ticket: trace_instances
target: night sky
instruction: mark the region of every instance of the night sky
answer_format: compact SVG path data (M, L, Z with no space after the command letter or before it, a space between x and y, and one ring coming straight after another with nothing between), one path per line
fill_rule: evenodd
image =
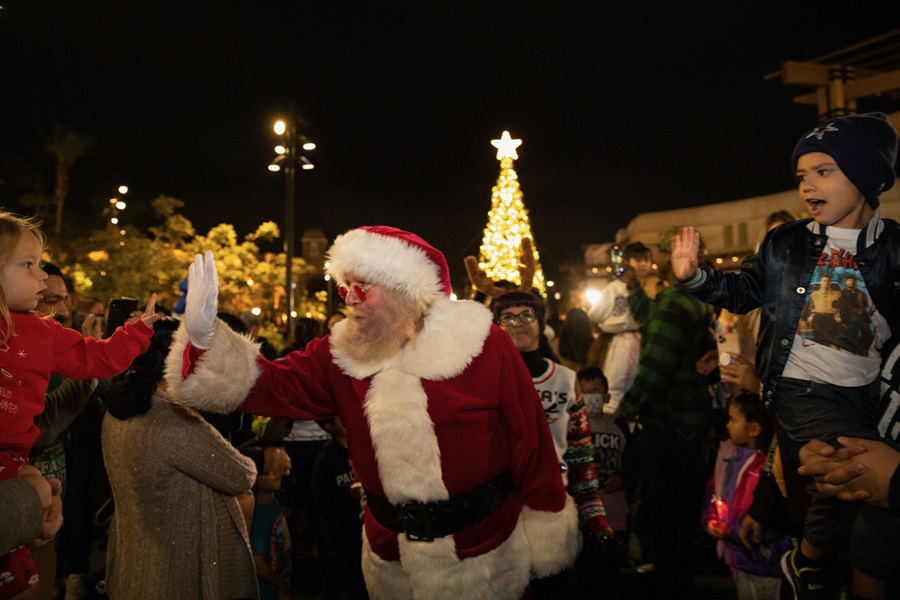
M340 2L101 2L9 0L0 14L0 200L9 205L23 190L24 173L38 173L52 194L54 164L43 152L40 134L58 120L96 138L95 150L73 166L69 215L81 219L119 183L130 185L129 202L145 204L162 193L185 201L183 212L201 232L220 222L233 223L242 236L264 221L283 222L284 177L266 171L276 140L270 124L291 108L308 122L307 135L317 142L314 172L297 171L297 230L321 228L330 239L355 225L388 224L415 231L444 251L455 275L463 273L462 257L477 252L500 165L490 141L506 130L523 142L515 165L546 272L555 277L559 263L581 260L583 244L608 241L638 213L746 198L793 187L787 158L798 135L816 123L815 107L793 104L790 98L810 90L763 79L787 60L806 60L900 27L896 3L854 3L854 13L836 13L821 2L790 10L777 0L690 3L655 0L635 2ZM897 109L874 101L860 104L863 110Z

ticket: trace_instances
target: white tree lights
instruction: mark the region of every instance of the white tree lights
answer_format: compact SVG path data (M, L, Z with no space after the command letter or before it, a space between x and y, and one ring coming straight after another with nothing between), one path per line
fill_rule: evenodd
M513 161L518 159L517 149L523 142L519 139L512 139L508 131L504 131L499 139L492 140L491 144L497 148L497 158L500 162L500 172L496 184L492 189L492 204L488 214L488 221L480 249L479 266L493 281L506 280L517 284L521 284L518 270L520 261L522 237L533 237L527 210L522 200L523 195L520 188L516 172L513 167ZM536 243L534 243L536 266L533 287L542 292L545 290L545 282Z

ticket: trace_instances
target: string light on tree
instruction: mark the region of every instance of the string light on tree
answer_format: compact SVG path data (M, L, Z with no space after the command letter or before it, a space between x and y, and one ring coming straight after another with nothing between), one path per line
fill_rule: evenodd
M527 211L522 200L523 196L513 164L518 157L517 149L523 142L519 139L512 139L508 131L504 131L499 139L492 140L491 144L497 149L497 158L500 162L500 172L496 184L492 189L492 203L488 216L488 221L480 249L479 266L493 280L506 280L520 285L519 267L521 252L521 238L530 237L534 240ZM545 282L536 243L534 243L535 251L536 268L533 287L543 293L545 289Z

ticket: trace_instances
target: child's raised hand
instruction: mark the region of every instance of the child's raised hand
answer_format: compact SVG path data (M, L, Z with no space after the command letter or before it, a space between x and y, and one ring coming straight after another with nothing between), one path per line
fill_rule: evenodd
M198 254L189 268L188 285L185 307L184 323L192 344L199 349L209 349L215 329L218 297L218 280L212 251L207 251L204 257Z
M157 294L153 293L143 313L136 311L132 313L132 317L137 317L148 327L152 329L153 327L153 323L157 321L160 317L156 312L155 307L157 298Z
M700 241L700 236L691 225L683 228L672 238L671 245L670 263L674 274L679 280L686 280L691 278L696 274L698 267L698 263L697 259L699 251Z

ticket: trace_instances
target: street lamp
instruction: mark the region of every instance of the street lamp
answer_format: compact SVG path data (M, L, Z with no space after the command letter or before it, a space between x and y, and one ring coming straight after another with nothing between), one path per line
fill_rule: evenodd
M306 156L297 154L297 147L299 143L303 150L310 151L316 147L313 142L298 132L298 119L286 121L279 120L274 125L274 131L283 141L275 148L276 156L267 168L273 172L284 171L286 179L284 245L286 273L287 329L286 336L288 344L294 342L294 329L295 309L292 265L294 252L295 224L295 175L296 165L300 163L302 170L310 170L315 166Z

